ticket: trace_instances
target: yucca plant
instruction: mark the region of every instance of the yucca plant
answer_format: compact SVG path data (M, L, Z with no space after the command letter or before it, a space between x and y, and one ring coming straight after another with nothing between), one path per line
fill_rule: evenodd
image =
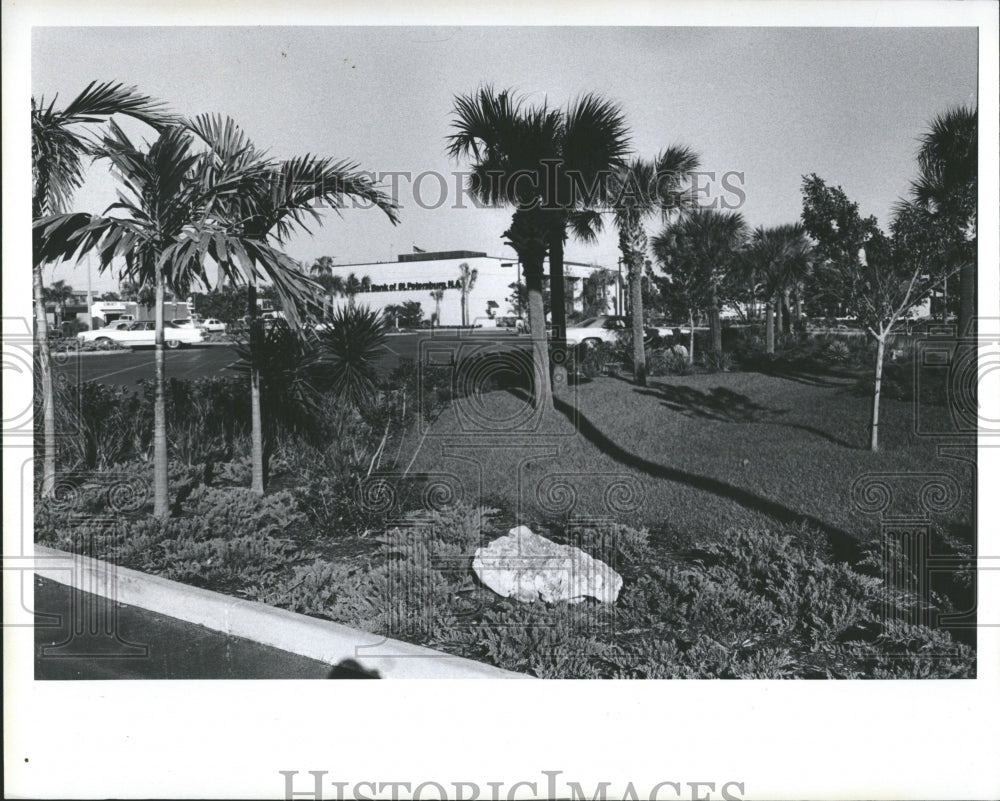
M375 394L377 377L376 366L377 360L383 355L389 323L382 315L366 306L347 305L334 310L330 325L318 331L318 357L316 363L316 381L319 386L329 391L342 403L360 407L372 400Z

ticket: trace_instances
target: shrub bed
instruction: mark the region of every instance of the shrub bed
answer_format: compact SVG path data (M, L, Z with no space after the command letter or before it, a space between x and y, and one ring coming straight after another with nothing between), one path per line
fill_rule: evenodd
M55 502L40 502L36 512L36 540L64 549L79 550L135 568L485 661L501 667L549 678L945 678L975 676L975 653L942 630L903 622L921 600L885 585L883 556L873 552L857 567L833 561L810 531L792 527L731 532L721 541L667 556L652 554L646 532L620 525L543 533L613 562L626 581L616 604L524 604L501 598L479 584L470 568L474 550L504 529L493 510L462 505L412 514L407 525L390 528L374 541L377 547L364 562L325 559L295 493L278 493L261 499L245 490L198 487L189 496L185 515L165 522L121 517L113 524L78 518Z

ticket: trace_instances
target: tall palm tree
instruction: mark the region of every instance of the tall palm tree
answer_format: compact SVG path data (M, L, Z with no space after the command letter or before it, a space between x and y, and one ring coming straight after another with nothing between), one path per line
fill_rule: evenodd
M552 325L557 339L565 339L566 319L564 264L564 246L570 232L584 243L593 243L602 227L602 221L597 209L608 203L611 176L622 167L630 146L630 135L623 113L619 105L588 92L559 112L559 123L554 129L555 140L551 146L554 156L545 161L540 175L542 194L542 207L551 211L551 227L549 239L549 258Z
M435 301L434 325L439 326L440 324L440 305L444 295L444 289L439 288L431 291L430 294L431 298Z
M628 271L632 326L634 379L637 385L646 386L646 366L644 336L644 316L642 292L642 272L645 265L648 241L644 226L644 219L657 213L665 223L691 207L692 195L685 190L690 174L699 167L699 157L689 148L682 146L672 146L663 151L651 162L635 157L615 172L613 184L614 190L613 204L615 224L619 235L619 247Z
M164 105L139 92L136 88L113 82L92 82L63 109L55 108L57 97L47 104L44 97L31 100L32 195L32 220L37 221L46 216L67 212L72 195L83 184L86 158L91 155L92 143L86 135L86 126L106 121L116 115L126 115L157 128L173 119L165 112ZM55 484L55 426L51 364L43 291L42 269L45 263L36 253L33 263L33 296L35 311L35 344L41 381L44 449L41 489L42 498L52 496Z
M653 252L668 273L676 273L690 289L691 298L696 307L707 312L710 326L713 352L718 359L722 353L720 309L724 282L731 278L739 264L739 256L747 236L747 227L743 216L737 212L722 212L710 209L702 209L678 218L653 239Z
M462 326L466 328L469 324L468 313L468 295L474 287L478 277L478 269L470 269L468 264L463 262L459 266L460 274L459 278L461 298L461 314Z
M125 259L125 275L141 283L151 282L155 288L154 501L154 515L164 518L168 513L167 454L164 384L165 380L163 318L163 302L167 287L184 294L194 279L204 278L204 246L198 240L200 231L209 226L214 234L222 234L211 220L213 196L238 186L235 174L217 186L202 181L202 155L195 151L192 135L181 125L166 127L146 149L136 146L114 122L95 151L98 158L108 160L120 183L119 200L98 217L85 214L59 215L43 218L34 225L42 254L66 257L92 251L98 252L101 272L107 270L118 256Z
M595 192L581 191L576 182L585 182L626 153L627 133L621 112L612 104L593 95L585 95L565 112L543 105L528 107L510 91L497 92L488 85L471 94L454 98L453 132L448 139L448 152L453 159L468 158L472 165L468 188L487 206L515 208L515 218L506 234L515 248L524 247L533 263L537 256L537 234L542 233L541 265L548 251L552 292L553 324L558 336L565 336L565 298L563 251L569 225L584 232L599 222L599 215L592 209L606 198L599 181ZM529 324L533 336L545 336L544 304L529 304ZM536 387L546 395L534 397L535 404L552 404L549 378ZM533 348L534 357L548 370L548 348ZM525 262L525 281L530 299L534 278ZM580 211L589 211L584 220L573 218ZM538 290L540 294L542 275L538 275ZM539 317L531 320L532 308Z
M960 301L958 323L961 337L974 333L976 309L976 263L978 176L978 108L958 107L938 116L924 135L918 155L919 176L910 189L916 203L930 215L935 228L947 243L952 262L960 264L959 279Z
M394 225L399 221L397 205L376 186L368 173L359 170L358 165L350 161L308 156L277 162L269 161L231 120L204 115L195 119L191 127L210 147L209 153L217 155L211 165L223 177L236 163L256 177L240 191L227 194L220 203L227 224L238 238L218 240L239 245L234 253L209 250L209 254L232 273L233 262L248 264L242 250L247 242L278 252L292 233L307 231L311 222L323 223L323 218L317 208L342 208L344 199L351 198L383 211ZM248 305L252 322L250 343L252 490L263 494L265 467L260 387L259 351L263 338L256 316L255 290L257 275L252 269L234 276L248 283ZM276 287L286 318L296 326L301 300L311 294L319 294L317 285L309 286L293 261L282 255L281 259L260 261L265 277ZM367 275L359 281L353 272L346 283L332 273L332 257L321 257L310 268L310 272L329 278L329 291L339 290L353 279L357 292L370 290L371 280Z

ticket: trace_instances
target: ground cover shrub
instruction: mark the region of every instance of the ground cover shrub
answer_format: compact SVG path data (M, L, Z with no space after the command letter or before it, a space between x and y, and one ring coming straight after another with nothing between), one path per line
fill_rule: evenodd
M89 340L81 342L74 337L61 337L50 342L50 349L53 354L65 354L98 352L121 351L128 350L125 346L115 340L93 341Z
M306 517L289 491L261 497L243 488L218 489L197 485L184 501L183 512L166 520L126 514L110 514L100 486L94 485L67 503L66 497L36 501L35 536L38 543L72 551L183 582L249 598L258 597L265 588L278 581L300 561L312 558L307 546L303 545Z
M652 550L647 531L618 524L583 523L536 529L557 541L570 543L613 565L625 581L616 605L521 603L498 597L479 583L470 567L476 549L509 527L495 509L459 504L408 514L406 522L381 529L374 551L362 561L331 560L318 549L309 514L293 491L259 497L246 490L197 486L186 498L183 514L166 521L123 516L109 522L52 501L39 501L36 514L36 540L60 548L79 551L163 576L265 602L543 677L580 678L863 678L938 678L974 676L975 652L939 628L912 623L912 611L920 604L941 612L950 609L947 597L916 598L901 585L887 588L885 576L901 575L895 552L871 549L856 566L834 560L822 536L801 525L729 531L722 540L665 555ZM953 534L941 532L959 550L972 546Z
M687 375L693 373L693 366L689 364L686 355L667 347L650 350L647 354L647 373L651 376Z
M577 374L587 379L591 379L608 373L612 364L619 360L615 346L609 343L599 342L579 346L575 362Z

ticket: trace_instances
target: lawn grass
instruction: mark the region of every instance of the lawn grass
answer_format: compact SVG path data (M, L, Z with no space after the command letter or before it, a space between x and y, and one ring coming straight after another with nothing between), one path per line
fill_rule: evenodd
M973 480L972 465L938 456L934 442L913 434L913 404L883 399L880 453L867 450L870 398L857 394L852 378L781 376L742 372L652 378L644 389L622 379L603 376L563 392L554 409L522 425L496 423L527 415L524 398L515 392L497 391L455 401L428 430L411 469L430 474L446 472L460 480L469 503L487 502L512 514L511 525L583 517L613 518L631 525L649 527L657 540L680 543L717 538L730 529L802 520L834 537L869 536L878 529L878 518L859 509L850 494L855 480L869 473L948 473L962 489L962 501L940 521L950 527L970 527ZM900 487L894 500L893 514L917 514L916 498L903 495Z

